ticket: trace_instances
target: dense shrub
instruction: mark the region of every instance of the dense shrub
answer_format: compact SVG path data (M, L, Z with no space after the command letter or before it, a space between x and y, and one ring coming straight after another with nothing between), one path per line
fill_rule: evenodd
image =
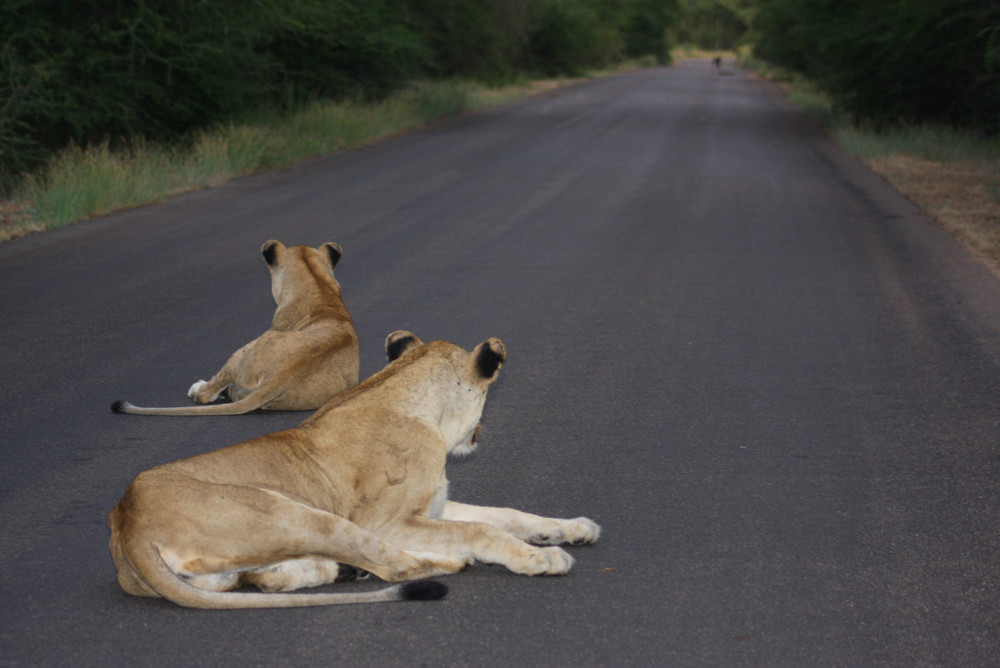
M882 127L910 123L938 123L971 128L990 133L1000 132L1000 3L980 0L883 0L875 3L864 0L763 0L754 26L758 33L758 55L801 72L820 83L833 97L837 104L860 120Z
M662 58L667 49L663 33L677 0L256 0L249 2L214 0L5 0L0 5L0 177L35 166L52 150L71 144L110 143L111 147L137 139L168 140L266 108L295 107L316 98L377 98L421 77L458 77L502 81L523 73L570 74L615 62L625 54L649 51Z
M414 27L428 46L429 52L423 63L426 73L435 77L465 77L487 79L501 78L505 74L519 67L526 37L524 33L525 15L531 3L527 0L411 0L410 4Z
M431 52L423 37L407 23L409 12L403 0L272 0L270 26L258 48L268 58L273 75L270 81L272 95L284 94L294 100L302 98L359 96L364 97L380 97L418 75Z
M660 0L634 0L624 26L624 46L626 54L631 57L654 56L660 64L669 62L671 45L667 38L667 29L676 22L680 12L680 7L677 1L667 2Z
M134 0L130 2L30 0L5 0L0 9L0 98L8 101L0 107L0 161L7 172L28 166L46 150L73 142L84 143L142 135L154 139L169 138L266 104L280 104L294 98L383 92L417 72L427 47L404 25L402 4L387 0L350 1L346 0L260 0L250 3L198 0Z
M547 0L539 10L532 27L529 39L532 64L547 75L576 75L588 67L599 66L606 55L609 59L607 40L596 10L588 4L569 0ZM610 49L614 50L616 45L610 45Z

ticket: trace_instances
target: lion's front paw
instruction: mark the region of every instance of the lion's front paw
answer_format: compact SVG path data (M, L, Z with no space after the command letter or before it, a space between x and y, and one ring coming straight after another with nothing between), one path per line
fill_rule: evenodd
M588 544L596 542L599 537L601 531L601 527L593 521L585 517L580 517L570 521L571 525L565 533L568 542L574 545Z
M571 520L552 520L553 525L538 529L530 537L528 541L535 545L556 545L565 543L576 545L592 543L596 541L600 533L600 527L589 518L581 517Z
M544 548L535 548L527 560L514 570L519 573L529 575L557 575L567 573L576 561L564 550L558 547L546 547Z

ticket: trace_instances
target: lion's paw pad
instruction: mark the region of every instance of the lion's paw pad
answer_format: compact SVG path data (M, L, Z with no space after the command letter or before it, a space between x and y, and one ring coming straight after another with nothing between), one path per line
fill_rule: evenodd
M196 399L199 392L207 385L207 381L203 380L198 380L190 387L187 394L190 399Z
M556 547L538 548L529 558L525 573L531 575L539 575L543 574L552 575L564 574L569 571L575 561L572 556L560 548Z
M587 517L581 517L571 521L573 526L571 530L566 532L570 537L571 544L578 545L593 543L598 539L601 531L601 527Z

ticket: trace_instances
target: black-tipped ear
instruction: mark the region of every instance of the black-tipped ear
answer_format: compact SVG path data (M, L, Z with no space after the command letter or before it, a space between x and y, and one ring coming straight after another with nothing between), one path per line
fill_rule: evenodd
M388 335L385 342L385 347L388 358L390 362L397 359L408 350L416 346L422 345L422 341L413 334L406 331L398 330Z
M277 257L279 252L284 249L284 245L275 240L269 240L264 243L261 249L261 254L268 265L272 267L277 263Z
M328 253L329 261L332 268L336 267L342 256L343 252L341 247L337 244L333 242L328 242L319 247Z
M504 345L500 339L495 338L491 338L479 345L476 350L476 364L478 372L483 378L490 379L494 378L498 371L505 361L506 353Z

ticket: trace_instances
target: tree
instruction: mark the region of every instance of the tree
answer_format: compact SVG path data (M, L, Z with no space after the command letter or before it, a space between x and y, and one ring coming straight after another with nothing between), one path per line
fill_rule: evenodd
M660 63L670 62L670 44L667 37L668 29L676 23L680 9L678 0L634 0L631 4L629 17L625 26L625 50L627 55L634 57L654 55Z

